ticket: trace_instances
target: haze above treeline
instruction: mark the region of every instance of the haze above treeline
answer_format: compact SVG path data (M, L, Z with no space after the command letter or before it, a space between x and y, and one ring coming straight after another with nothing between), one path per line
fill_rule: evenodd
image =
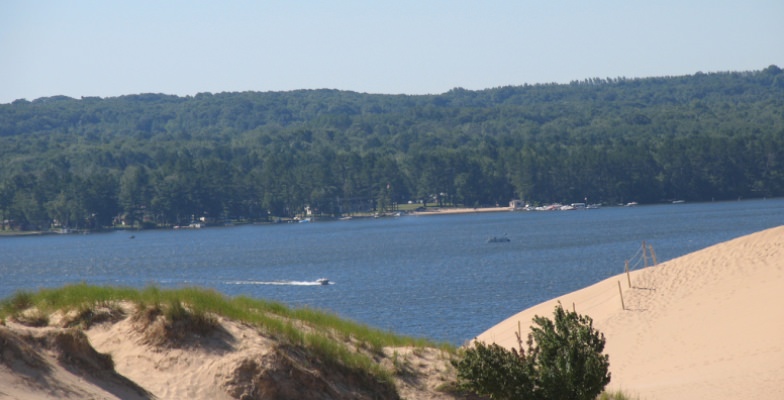
M4 229L37 230L56 226L97 229L124 222L128 226L173 226L204 217L208 220L237 219L257 221L300 215L309 210L327 216L389 211L410 201L473 207L507 205L512 198L530 203L571 202L604 203L732 200L784 196L784 71L773 65L759 71L711 73L676 77L587 79L566 84L512 86L473 91L457 88L439 95L381 95L322 89L279 92L202 93L185 97L160 94L143 94L106 98L57 96L0 104L0 211Z

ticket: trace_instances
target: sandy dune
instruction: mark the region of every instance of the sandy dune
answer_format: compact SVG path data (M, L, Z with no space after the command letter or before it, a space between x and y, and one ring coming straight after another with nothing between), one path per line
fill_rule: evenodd
M784 226L735 239L655 266L631 272L631 288L624 273L589 287L540 304L511 317L480 335L477 340L496 343L509 347L516 346L515 333L520 323L525 335L534 315L551 316L556 302L560 301L564 307L592 317L596 328L606 335L612 378L610 386L645 400L668 399L784 399L784 236ZM622 309L618 281L621 285L626 309Z
M62 318L56 314L50 317L49 326L31 327L10 320L0 324L0 399L237 399L311 399L318 400L341 399L386 399L455 400L463 397L438 390L443 384L454 380L454 371L447 356L437 349L386 348L385 357L375 356L376 360L384 370L401 372L394 375L396 392L372 377L332 364L325 363L297 348L270 337L256 327L219 317L219 329L205 336L189 335L185 341L176 345L150 343L150 330L156 331L155 325L140 332L140 325L127 315L118 320L98 324L87 329L63 327Z

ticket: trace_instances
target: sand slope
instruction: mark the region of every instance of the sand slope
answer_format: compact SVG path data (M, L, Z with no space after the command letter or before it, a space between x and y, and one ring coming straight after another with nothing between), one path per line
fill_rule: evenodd
M560 301L564 307L592 317L596 328L605 334L607 341L606 351L610 357L612 380L610 387L621 389L644 400L667 399L784 399L784 259L784 227L778 227L732 240L652 267L631 272L632 288L628 287L626 274L622 274L531 308L511 317L480 335L477 339L510 347L516 345L515 333L520 322L525 335L534 315L551 316L556 302ZM622 309L618 285L621 281L626 310Z
M89 344L89 340L82 331L74 329L55 329L49 328L31 329L21 326L0 326L0 399L44 399L61 398L84 399L148 399L153 397L150 393L114 370L111 358L95 351Z

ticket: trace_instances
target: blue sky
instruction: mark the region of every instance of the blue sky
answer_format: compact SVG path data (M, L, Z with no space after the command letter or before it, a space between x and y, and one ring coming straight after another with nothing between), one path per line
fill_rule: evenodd
M444 0L352 1L348 0L230 1L3 0L0 4L0 103L55 95L107 97L148 92L187 95L203 92L248 91L278 91L326 88L372 93L407 94L441 93L456 87L481 89L501 86L571 81L594 77L642 77L692 74L698 72L761 70L773 63L784 68L784 1L773 0L545 1L481 1Z

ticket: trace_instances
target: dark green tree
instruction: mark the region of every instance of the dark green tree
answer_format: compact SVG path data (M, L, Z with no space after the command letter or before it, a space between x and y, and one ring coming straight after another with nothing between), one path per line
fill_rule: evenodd
M145 167L132 165L125 169L125 170L120 178L118 200L119 204L125 213L125 221L128 225L133 226L141 220L141 212L150 206L150 178Z
M12 191L10 185L6 182L2 182L4 183L0 183L0 230L6 230L7 220L8 222L9 211L12 204L13 196L14 192Z

